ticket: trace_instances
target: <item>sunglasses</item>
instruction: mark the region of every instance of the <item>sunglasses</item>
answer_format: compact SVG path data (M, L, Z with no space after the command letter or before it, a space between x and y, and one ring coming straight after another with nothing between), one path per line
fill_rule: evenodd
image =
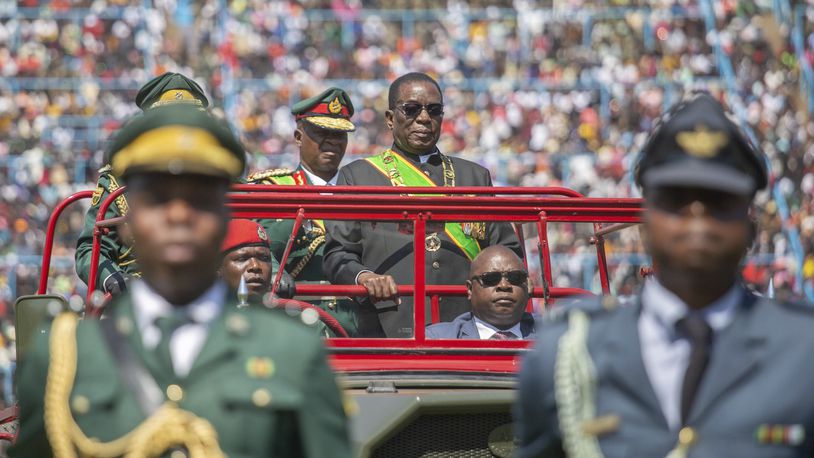
M528 273L523 270L513 270L504 272L496 271L485 272L479 275L472 277L471 280L476 280L480 283L482 287L495 287L501 282L502 278L506 278L511 285L516 286L522 286L526 284L528 280Z
M414 103L404 103L398 106L405 116L409 118L414 118L420 115L422 110L426 110L429 116L434 117L442 116L444 112L444 106L440 103L432 103L425 105Z

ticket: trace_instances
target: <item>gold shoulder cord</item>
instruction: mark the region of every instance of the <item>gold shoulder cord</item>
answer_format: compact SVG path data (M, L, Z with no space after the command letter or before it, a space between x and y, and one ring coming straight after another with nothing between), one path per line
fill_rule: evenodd
M325 242L325 235L319 235L310 243L306 255L302 257L295 267L290 272L292 278L296 278L301 272L305 267L313 256L320 245Z
M569 328L559 341L554 370L555 397L563 445L567 456L574 458L603 458L596 437L586 433L583 427L584 422L594 419L596 415L596 404L595 400L596 384L595 368L587 347L590 319L584 311L575 310L569 313Z
M54 320L49 344L50 356L46 384L44 416L46 432L55 458L76 458L80 457L95 458L156 458L174 447L184 447L192 458L225 458L217 442L217 433L209 422L168 402L161 406L158 411L122 437L105 443L87 437L75 421L70 411L69 400L75 379L77 360L76 329L78 320L74 314L64 313Z

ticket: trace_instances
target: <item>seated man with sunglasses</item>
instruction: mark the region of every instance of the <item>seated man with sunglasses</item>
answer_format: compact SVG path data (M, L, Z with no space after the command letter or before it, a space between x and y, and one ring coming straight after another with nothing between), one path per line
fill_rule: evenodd
M385 114L387 126L392 132L394 141L392 147L377 155L356 161L340 169L337 185L433 187L469 186L492 186L489 170L473 162L443 154L437 149L444 113L442 92L436 80L423 73L409 73L396 79L389 88L388 100L389 108ZM413 334L413 305L410 297L397 298L397 284L413 285L413 225L409 223L350 221L326 222L326 243L324 251L323 266L326 275L333 284L358 284L366 287L370 297L360 301L357 313L360 336L410 338ZM470 263L482 248L493 245L507 246L520 255L520 244L509 223L459 222L429 222L425 239L426 284L462 284L466 279ZM440 300L441 321L450 321L470 308L465 298L445 297ZM430 317L428 301L425 316ZM444 194L440 189L430 193Z
M467 295L472 307L471 312L463 313L451 322L434 324L427 327L426 332L427 338L503 340L529 339L535 337L535 317L525 311L531 291L531 284L522 262L512 250L502 246L493 246L483 250L472 263L470 271L470 279L466 281Z

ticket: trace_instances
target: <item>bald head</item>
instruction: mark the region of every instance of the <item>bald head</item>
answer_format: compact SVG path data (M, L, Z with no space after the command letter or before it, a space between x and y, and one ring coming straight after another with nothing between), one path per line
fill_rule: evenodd
M511 250L503 246L496 245L485 248L472 262L470 272L470 280L467 280L468 295L473 313L476 317L501 329L509 329L518 323L521 319L530 294L530 285L525 268L520 258Z
M491 270L488 266L492 263L493 259L497 257L504 258L505 262L511 265L510 270L520 269L525 270L524 264L514 251L502 245L494 245L486 248L481 251L472 262L470 266L469 278L479 275L485 271Z

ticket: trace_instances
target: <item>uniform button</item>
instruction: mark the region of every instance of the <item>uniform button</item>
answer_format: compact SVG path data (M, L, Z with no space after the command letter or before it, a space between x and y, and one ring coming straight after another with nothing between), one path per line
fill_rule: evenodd
M180 402L183 398L183 390L178 384L172 384L167 387L166 392L167 397L170 401L175 402Z
M266 389L261 388L254 391L251 398L254 405L258 407L264 407L268 406L271 402L271 393Z
M82 395L78 395L72 398L71 405L72 409L75 413L80 414L84 414L88 412L90 408L90 403L88 398Z
M437 261L433 261L432 266L435 269L439 269L440 267L440 262L436 260Z
M428 170L423 170L423 173L428 176L430 175L430 171Z
M679 435L679 444L686 446L690 446L694 444L697 438L697 435L695 431L692 427L685 427L680 430Z

